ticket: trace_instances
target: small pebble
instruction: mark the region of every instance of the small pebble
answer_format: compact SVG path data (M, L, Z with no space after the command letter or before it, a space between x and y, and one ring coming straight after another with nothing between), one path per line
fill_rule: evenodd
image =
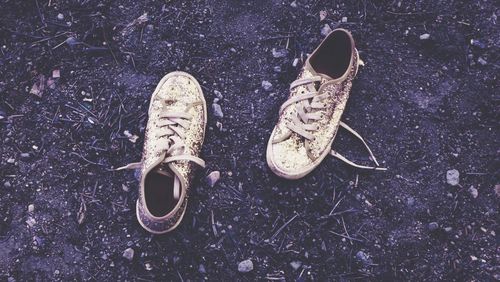
M470 42L471 45L483 49L487 46L486 45L480 41L475 39L471 39Z
M150 263L145 263L145 268L147 271L151 271L153 268Z
M444 228L445 232L447 232L448 233L452 231L454 229L451 227L446 227Z
M274 72L279 73L281 72L281 67L280 66L276 66L273 68Z
M426 33L419 36L420 40L428 40L430 38L430 34Z
M348 19L346 18L348 17L342 17L341 21L342 23L346 23Z
M358 251L356 255L357 260L366 265L373 263L368 254L367 254L362 251Z
M33 239L33 243L34 245L39 247L42 248L45 246L45 242L46 242L44 238L39 236L34 236Z
M122 184L122 190L125 192L129 192L130 190L130 188L124 184Z
M285 49L280 49L274 48L270 51L272 52L272 56L275 58L282 58L287 56L288 55L288 51Z
M26 224L27 223L29 227L33 227L36 223L36 220L34 218L30 217L26 220Z
M220 178L220 172L218 171L214 171L207 175L206 180L207 183L210 187L214 187L216 183L217 183Z
M268 91L272 90L273 86L271 82L267 81L262 81L262 85L261 83L263 89L267 91Z
M500 197L500 184L496 184L494 188L495 193L497 197Z
M302 265L302 262L300 261L292 261L291 263L290 261L290 265L294 270L298 270Z
M78 40L74 37L71 36L69 37L64 41L69 45L72 46L78 44Z
M413 206L415 202L415 199L413 197L409 197L407 200L407 206Z
M327 24L325 24L321 29L321 35L326 36L332 31L331 27Z
M57 19L60 20L64 20L64 15L61 13L60 12L57 16Z
M52 78L60 78L60 70L58 69L54 69L52 72Z
M247 273L253 270L254 266L253 267L253 262L249 259L242 261L238 264L238 271L242 273Z
M322 9L319 13L319 17L320 21L322 21L326 18L328 14L327 11L323 10Z
M202 264L200 264L198 269L199 273L205 274L206 272L205 266Z
M123 253L122 257L123 256L126 259L130 261L132 261L134 256L134 250L131 248L127 248Z
M220 100L224 99L223 98L223 96L221 92L217 90L214 90L214 93L216 97Z
M8 164L14 164L15 163L15 159L11 158L10 157L7 161Z
M21 159L28 159L30 156L30 154L28 153L21 153L20 155Z
M447 183L453 186L455 186L459 184L459 180L460 174L458 170L454 169L450 170L448 170L446 176Z
M428 224L428 229L431 231L437 230L439 227L438 223L436 222L432 222Z
M16 282L16 279L13 277L8 277L7 280L7 282Z
M292 66L295 67L297 66L299 62L299 58L295 58L292 63Z
M487 61L481 57L478 58L478 63L484 66L485 65L487 64Z
M215 103L213 103L212 106L213 112L215 116L219 118L223 118L223 116L224 116L220 105Z
M7 180L4 184L4 187L7 188L11 188L11 183L8 181Z
M30 213L34 212L35 208L36 207L32 204L28 205L28 212Z
M298 6L296 2L297 1L292 1L294 2L291 2L290 6L293 8L297 8Z
M468 191L470 194L474 199L478 197L478 190L473 186L471 186L468 190Z

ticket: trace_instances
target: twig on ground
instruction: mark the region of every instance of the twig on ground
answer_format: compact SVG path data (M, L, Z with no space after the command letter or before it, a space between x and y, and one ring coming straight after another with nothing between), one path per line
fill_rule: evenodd
M273 241L285 227L286 227L300 214L295 214L294 216L283 225L271 236L270 241Z
M329 212L330 217L334 212L336 208L337 208L340 203L345 197L340 198L339 200L332 209L330 213Z
M347 239L356 241L360 242L364 242L363 240L356 238L351 237L346 235L335 232L330 230L329 232L333 234Z
M218 237L218 234L215 223L213 209L211 212L211 223L213 232L215 237Z
M101 166L106 166L103 164L94 162L87 159L81 155L75 152L71 152L70 155L75 155L79 157L83 160L90 164Z

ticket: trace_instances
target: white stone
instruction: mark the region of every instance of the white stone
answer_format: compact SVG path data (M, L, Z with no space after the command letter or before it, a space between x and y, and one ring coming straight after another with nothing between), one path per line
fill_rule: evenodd
M468 190L468 191L474 199L478 197L478 190L473 186L471 186Z
M242 273L246 273L252 271L254 266L253 267L253 262L249 259L242 261L238 264L238 271Z
M207 184L211 186L212 187L214 187L216 183L217 183L220 178L220 172L218 171L214 171L207 175L206 180Z
M134 250L131 248L127 248L123 253L123 255L122 256L127 259L127 260L132 261L134 256Z
M430 34L426 33L421 35L420 36L420 40L428 40L430 38Z
M453 186L455 186L459 184L459 178L460 174L458 170L454 169L450 170L448 170L446 176L447 183Z

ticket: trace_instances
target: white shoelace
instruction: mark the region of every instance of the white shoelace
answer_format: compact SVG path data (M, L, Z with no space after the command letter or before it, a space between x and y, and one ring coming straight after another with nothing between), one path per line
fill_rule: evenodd
M280 116L286 108L291 105L294 105L298 115L293 115L291 121L286 123L285 126L294 132L308 140L314 140L314 135L310 133L319 129L319 125L314 123L322 118L325 112L321 110L327 107L326 103L321 102L327 97L328 93L324 93L319 96L317 90L313 91L304 91L286 101L280 108ZM321 76L312 76L314 77L295 80L290 86L290 90L292 90L299 86L322 81Z
M297 113L297 115L292 115L291 121L285 123L285 126L292 131L310 141L314 141L315 138L313 132L319 130L320 128L316 122L324 117L324 110L328 105L322 102L327 97L328 93L318 94L317 90L313 91L304 91L286 101L280 108L280 116L286 108L291 105L294 105ZM334 150L329 151L331 155L352 166L363 169L368 169L384 171L388 169L380 167L380 166L374 155L368 145L358 133L341 121L340 126L347 130L361 141L369 153L376 166L367 166L357 164L349 160ZM314 76L310 78L298 79L293 82L290 87L290 91L299 86L322 81L322 76ZM309 150L306 142L306 150L309 155ZM364 65L361 60L358 64Z
M188 104L184 112L166 111L160 114L156 131L155 129L156 136L154 136L160 150L165 152L166 157L161 163L165 165L172 162L179 161L190 161L202 167L205 167L205 163L201 158L185 153L186 146L184 141L185 137L185 131L190 125L191 116L188 112L190 108L201 104L201 102L197 102ZM175 199L179 199L180 195L180 183L176 176L174 176L174 189L173 193ZM115 170L132 169L141 168L142 162L137 162L135 163L131 163L123 167L118 168ZM160 165L159 172L168 176L172 176L171 174L163 170ZM166 101L167 103L172 101Z

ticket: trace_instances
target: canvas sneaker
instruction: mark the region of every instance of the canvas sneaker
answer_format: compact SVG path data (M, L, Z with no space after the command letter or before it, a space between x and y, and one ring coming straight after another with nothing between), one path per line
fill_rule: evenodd
M148 112L149 118L146 128L142 161L138 163L133 163L118 169L140 169L140 185L139 196L136 206L136 213L139 223L149 232L159 234L168 232L176 228L181 221L185 213L193 178L195 166L205 166L205 162L198 157L203 143L207 117L206 104L201 87L194 77L184 72L173 72L166 75L159 83L152 96Z
M306 175L319 165L326 156L330 154L355 167L378 170L386 170L380 167L374 156L362 137L340 120L351 90L352 82L358 71L358 67L363 64L356 49L352 35L345 29L336 29L331 32L308 58L297 78L290 86L290 94L288 99L281 107L279 113L279 119L272 133L267 146L266 156L267 162L272 171L279 176L289 179L297 179ZM367 149L376 165L375 167L360 165L354 163L330 148L340 125L360 139Z

